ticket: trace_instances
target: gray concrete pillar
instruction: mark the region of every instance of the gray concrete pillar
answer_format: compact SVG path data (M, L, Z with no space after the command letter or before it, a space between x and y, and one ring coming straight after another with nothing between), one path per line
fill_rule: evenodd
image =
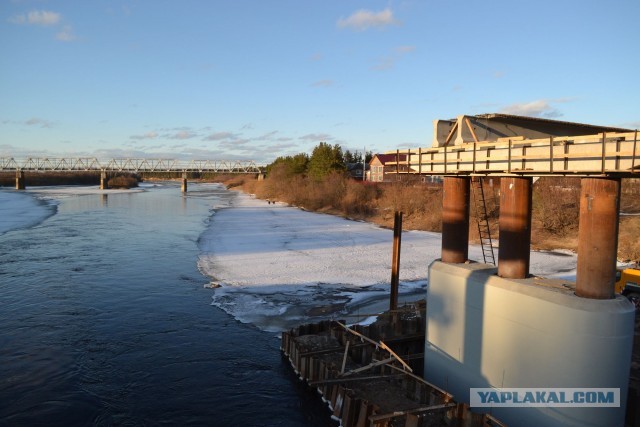
M101 172L100 181L100 189L103 190L108 189L108 182L106 170Z
M187 179L187 174L186 172L182 174L182 178L181 191L184 193L188 192L187 191L188 186Z
M19 190L25 190L26 188L24 171L19 170L17 171L16 172L16 189Z

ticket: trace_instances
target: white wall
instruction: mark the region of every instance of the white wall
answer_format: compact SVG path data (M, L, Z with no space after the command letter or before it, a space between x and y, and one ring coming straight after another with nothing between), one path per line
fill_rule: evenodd
M623 296L612 300L595 300L576 297L572 291L554 281L539 279L509 280L495 276L496 268L485 264L448 264L437 261L430 266L428 291L425 360L425 376L426 380L452 393L457 401L469 402L469 388L474 387L501 387L552 388L597 387L620 388L622 408L492 408L491 413L512 427L525 426L623 426L633 340L635 312L630 303ZM478 412L488 412L489 408L479 408Z

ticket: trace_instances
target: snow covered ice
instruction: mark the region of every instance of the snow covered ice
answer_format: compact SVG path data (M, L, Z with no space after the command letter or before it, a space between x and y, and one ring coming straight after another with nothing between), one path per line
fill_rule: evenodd
M252 323L262 329L270 331L279 331L301 323L361 314L364 321L370 314L387 309L391 272L391 258L393 231L363 222L352 221L331 215L312 213L282 204L271 204L242 193L237 193L226 205L215 212L207 229L200 238L201 255L199 261L201 271L223 287L214 290L213 303L241 321ZM441 233L404 231L402 237L400 277L400 301L415 300L425 297L430 263L441 256ZM545 277L555 276L569 279L575 276L576 256L570 253L531 252L531 273ZM469 258L476 260L483 260L480 246L470 245ZM350 323L358 321L358 317L346 317Z

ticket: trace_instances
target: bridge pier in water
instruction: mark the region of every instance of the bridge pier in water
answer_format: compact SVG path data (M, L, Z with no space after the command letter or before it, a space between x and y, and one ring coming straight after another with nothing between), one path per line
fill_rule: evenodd
M18 190L25 190L26 188L24 171L20 170L19 170L17 171L16 172L16 187L14 187Z
M107 174L105 170L101 171L100 182L100 189L103 190L108 189L108 183Z
M187 175L186 171L185 173L184 171L182 175L182 180L181 189L182 193L186 193L188 188Z

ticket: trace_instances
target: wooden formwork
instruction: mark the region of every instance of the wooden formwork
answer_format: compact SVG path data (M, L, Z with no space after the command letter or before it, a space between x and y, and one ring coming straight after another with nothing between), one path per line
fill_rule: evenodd
M420 330L420 318L400 320L396 318L396 322L375 324L365 327L348 328L340 321L326 321L315 324L302 325L282 333L281 349L300 378L318 391L328 404L334 419L339 420L343 427L375 427L398 426L425 427L439 425L473 427L505 425L488 415L472 413L467 405L455 402L452 395L414 374L410 365L417 360L420 365L423 360L411 354L397 355L392 347L399 351L406 344L421 340L415 330ZM371 336L386 336L389 343L373 340Z
M470 174L503 176L508 175L543 176L574 175L578 176L601 175L611 175L626 177L637 177L640 172L640 150L637 131L631 132L604 133L591 135L527 139L523 137L501 138L496 141L481 141L435 147L389 151L385 154L397 154L396 166L399 174L440 175Z

